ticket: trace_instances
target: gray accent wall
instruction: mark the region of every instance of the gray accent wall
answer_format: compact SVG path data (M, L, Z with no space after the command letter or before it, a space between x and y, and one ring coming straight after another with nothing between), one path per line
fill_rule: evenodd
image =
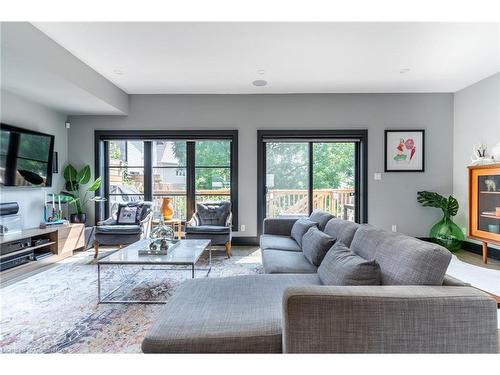
M471 162L472 147L476 144L482 143L488 146L489 150L500 141L500 72L455 93L454 98L453 163L453 192L461 207L456 219L457 224L463 228L468 227L468 174L467 167Z
M33 187L27 188L0 187L0 202L18 202L20 207L20 213L23 216L24 228L29 228L38 227L43 218L44 191L58 193L63 186L64 182L62 174L62 168L67 162L67 145L68 141L67 134L65 127L66 115L57 112L53 110L28 100L4 90L0 91L0 118L3 123L45 133L51 134L55 136L55 144L54 151L58 152L59 166L60 173L53 175L52 188L37 188Z
M278 95L130 95L129 116L72 116L68 139L69 161L80 167L85 164L94 165L94 130L157 129L197 129L239 129L239 223L246 225L246 232L238 232L236 236L255 236L257 232L257 129L334 129L365 128L369 130L368 191L369 196L368 217L371 224L391 231L391 224L396 224L398 231L414 236L427 236L431 226L440 216L438 210L420 207L416 200L416 192L425 189L447 194L452 193L453 115L453 94L300 94ZM426 169L424 173L383 173L384 165L384 129L421 128L426 129ZM374 172L382 172L382 181L373 181Z

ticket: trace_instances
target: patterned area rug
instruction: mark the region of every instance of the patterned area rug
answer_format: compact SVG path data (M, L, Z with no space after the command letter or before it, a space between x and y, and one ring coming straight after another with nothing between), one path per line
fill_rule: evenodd
M144 336L158 315L162 305L137 305L97 304L97 267L92 257L92 252L82 252L44 271L1 289L0 351L4 353L128 353L141 352L140 345ZM174 271L147 271L142 270L133 276L139 269L131 266L122 268L116 267L106 267L102 276L105 288L110 291L128 277L132 277L131 282L118 291L115 298L140 299L152 300L169 298L183 281L191 277L190 270ZM212 254L212 269L208 277L221 277L262 273L260 250L256 248L235 248L231 259L226 259L223 252L215 250ZM207 267L208 256L204 256L196 267ZM206 277L206 272L200 270L196 277Z

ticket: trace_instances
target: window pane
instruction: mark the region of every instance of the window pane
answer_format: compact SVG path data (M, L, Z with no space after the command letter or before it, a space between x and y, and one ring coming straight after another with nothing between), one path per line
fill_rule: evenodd
M111 216L115 215L118 209L119 204L122 203L126 204L127 203L143 200L145 198L141 195L110 195L108 198L109 212Z
M0 154L3 155L7 155L7 152L10 140L10 132L5 130L0 130Z
M309 147L307 142L268 142L266 145L266 216L271 217L291 215L308 215L308 191L309 169Z
M139 194L144 193L144 168L131 168L126 167L122 168L109 168L109 194Z
M153 163L153 167L161 167L186 166L186 141L170 141L158 140L153 142L153 148L152 153Z
M195 180L196 194L209 194L214 191L218 192L215 194L225 193L229 194L230 188L230 168L196 168L195 174L196 174Z
M195 160L196 166L230 166L230 149L231 142L226 140L220 140L218 141L197 141L195 144Z
M186 194L186 168L153 168L153 194Z
M173 208L174 213L174 217L183 220L187 220L186 215L186 196L171 196L164 195L160 196L154 196L153 198L154 208L154 212L158 217L161 213L161 209L164 197L168 197L172 199L171 204Z
M134 141L109 141L109 166L144 166L144 141Z
M313 209L318 209L329 212L338 217L348 220L354 221L354 194L355 158L355 144L352 142L338 143L313 143Z

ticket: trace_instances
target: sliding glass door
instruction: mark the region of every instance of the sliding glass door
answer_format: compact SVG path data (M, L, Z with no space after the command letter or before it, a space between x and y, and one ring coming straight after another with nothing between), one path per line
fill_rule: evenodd
M329 212L337 217L352 221L355 221L355 193L356 159L355 152L356 146L355 142L312 142L312 159L311 163L312 169L312 209L318 209Z
M352 135L342 134L337 135L335 131L314 133L307 131L299 131L292 134L279 131L259 131L259 208L259 222L268 217L307 216L315 209L326 211L346 220L362 222L366 220L366 131L353 131Z
M309 144L306 142L267 142L266 147L266 217L309 215L309 173L310 169L309 156Z

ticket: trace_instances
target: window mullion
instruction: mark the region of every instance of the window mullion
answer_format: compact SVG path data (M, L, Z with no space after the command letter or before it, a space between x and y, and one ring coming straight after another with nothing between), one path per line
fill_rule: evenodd
M143 172L144 178L144 201L153 201L153 181L152 183L153 177L153 172L152 163L153 165L152 156L152 141L145 141L144 144L144 174Z
M308 142L308 152L309 156L308 165L309 167L308 174L308 208L309 216L312 212L313 208L313 142Z
M186 217L188 221L195 212L195 142L191 141L188 141L186 147L187 154L186 157L186 162L187 166L186 171L186 180L187 184L186 188L187 198Z

